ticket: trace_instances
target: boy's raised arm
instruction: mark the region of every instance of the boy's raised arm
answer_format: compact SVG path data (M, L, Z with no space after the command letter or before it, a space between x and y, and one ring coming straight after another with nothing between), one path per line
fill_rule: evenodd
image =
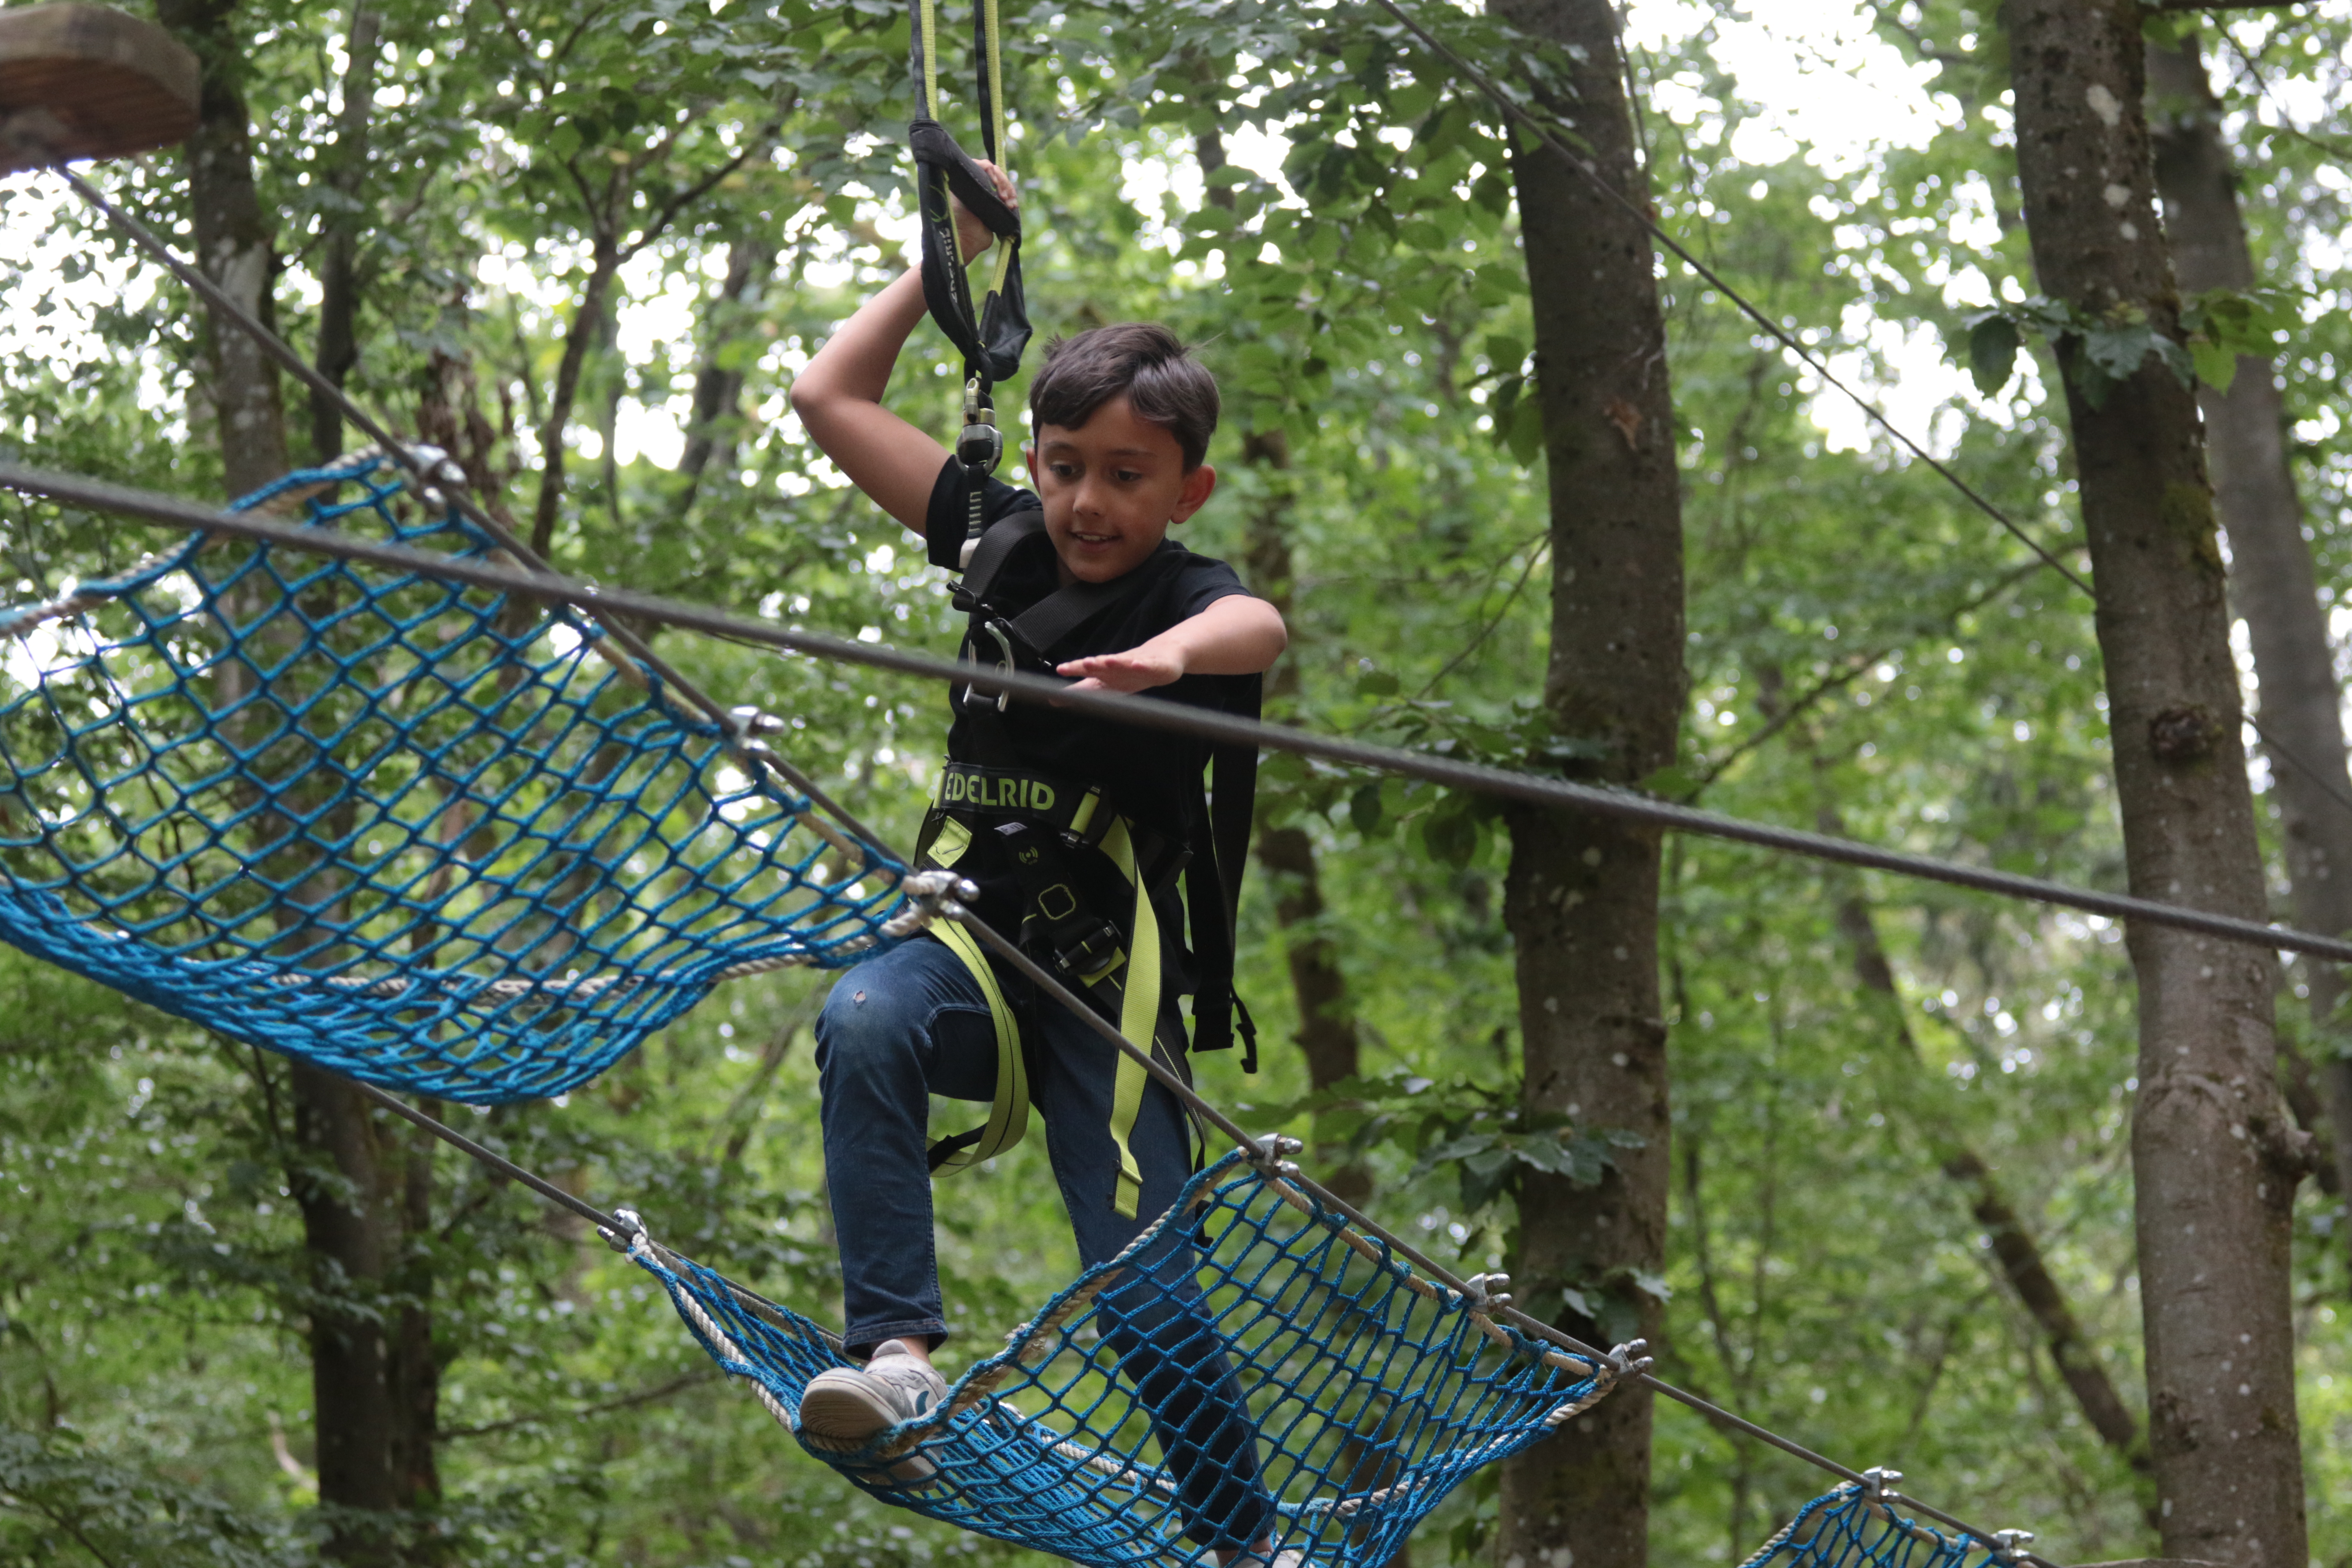
M937 440L882 405L880 400L898 355L926 310L919 272L908 271L871 300L836 331L793 383L789 400L818 446L869 499L919 536L925 530L925 514L936 478L950 455Z
M912 268L871 300L838 328L792 384L789 401L819 447L868 498L918 535L925 533L925 515L936 479L950 454L936 439L881 405L881 400L897 359L927 310L919 270ZM958 204L955 212L967 261L977 258L992 241L992 235ZM1010 179L992 166L983 164L1008 201L1014 200Z

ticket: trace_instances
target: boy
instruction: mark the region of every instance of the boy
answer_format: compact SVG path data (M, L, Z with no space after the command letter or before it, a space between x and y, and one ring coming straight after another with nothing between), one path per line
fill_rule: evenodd
M800 1406L803 1435L821 1447L856 1448L887 1426L928 1413L946 1394L929 1352L946 1336L934 1262L929 1166L971 1163L1016 1142L1033 1100L1046 1124L1052 1165L1087 1266L1118 1256L1169 1206L1191 1169L1187 1119L1170 1091L951 925L852 969L833 990L816 1027L827 1175L842 1258L848 1352L867 1363L814 1378ZM1279 613L1247 593L1231 568L1165 539L1212 496L1217 475L1203 460L1219 407L1213 379L1164 328L1103 327L1051 345L1031 391L1033 495L992 479L982 499L987 527L958 604L975 612L966 652L1010 666L1031 633L1046 667L1090 687L1254 711L1258 680L1287 642ZM1134 1039L1173 1065L1186 1047L1176 996L1194 976L1182 942L1175 885L1202 834L1203 743L992 697L959 687L940 803L924 826L918 859L953 868L982 888L974 913L1023 945ZM1189 1535L1225 1563L1271 1560L1272 1502L1257 1478L1254 1435L1236 1380L1202 1305L1189 1238L1173 1226L1105 1296L1107 1340L1152 1419ZM933 561L955 561L967 527L961 468L938 442L880 406L889 371L925 309L919 271L908 271L843 324L793 384L792 404L822 449L869 498L928 542ZM928 1095L994 1102L989 1125L927 1150ZM1188 880L1194 940L1226 912ZM967 261L992 239L959 205L956 214ZM919 1454L894 1472L909 1482L932 1473Z

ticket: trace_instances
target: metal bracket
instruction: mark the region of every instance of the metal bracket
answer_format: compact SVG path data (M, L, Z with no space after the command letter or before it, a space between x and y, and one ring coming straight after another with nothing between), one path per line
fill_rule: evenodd
M1512 1304L1513 1298L1509 1291L1511 1278L1508 1274L1496 1272L1472 1275L1464 1281L1464 1294L1472 1310L1488 1313Z
M639 1213L630 1207L617 1207L613 1212L613 1217L626 1228L625 1235L609 1226L598 1226L598 1237L614 1251L624 1254L631 1252L636 1241L646 1235L646 1228Z
M445 449L429 444L419 443L407 446L405 452L415 464L414 468L404 470L406 486L429 508L446 508L451 504L451 496L439 487L446 485L463 488L467 481L464 471Z
M2027 1554L2025 1545L2036 1538L2033 1531L2011 1529L1995 1531L1992 1555L1998 1561L2010 1563L2020 1563Z
M1647 1353L1649 1348L1645 1339L1635 1339L1612 1348L1602 1358L1617 1377L1622 1378L1647 1373L1654 1364L1654 1358Z
M1886 1467L1874 1467L1863 1472L1864 1495L1874 1501L1881 1501L1900 1496L1893 1485L1903 1478L1903 1472Z
M1297 1138L1279 1134L1270 1134L1253 1141L1257 1153L1247 1157L1248 1163L1265 1174L1277 1177L1300 1175L1300 1166L1286 1157L1303 1151L1305 1143Z

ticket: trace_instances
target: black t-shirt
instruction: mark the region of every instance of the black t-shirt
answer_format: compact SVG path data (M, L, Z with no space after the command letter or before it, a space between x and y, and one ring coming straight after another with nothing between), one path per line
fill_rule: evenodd
M1178 849L1189 843L1211 747L1204 741L1163 731L1120 724L1066 710L1016 700L997 715L1023 768L1100 787L1118 812ZM1230 565L1166 540L1135 571L1150 576L1141 590L1085 623L1043 654L1054 662L1131 649L1205 609L1221 598L1249 592ZM1050 539L1042 534L1015 550L996 576L989 603L1000 616L1016 616L1061 586ZM1142 695L1213 710L1255 713L1261 676L1189 675ZM927 531L963 531L961 469L951 458L940 473L927 510ZM992 924L1018 918L1019 892L1010 879L975 866L966 869L984 889L976 912ZM984 495L983 516L988 523L1042 504L1034 494L992 479ZM958 711L950 736L950 755L975 759L974 719ZM1172 937L1171 910L1162 905L1162 924Z

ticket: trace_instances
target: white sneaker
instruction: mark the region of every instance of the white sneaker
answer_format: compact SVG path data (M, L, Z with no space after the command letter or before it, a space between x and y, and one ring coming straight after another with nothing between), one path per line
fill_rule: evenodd
M800 1436L813 1447L843 1453L863 1447L887 1427L931 1414L946 1397L947 1383L936 1370L893 1341L872 1357L865 1368L837 1368L822 1373L806 1385L800 1406ZM937 1465L917 1451L894 1466L889 1474L899 1482L925 1482L937 1474Z

